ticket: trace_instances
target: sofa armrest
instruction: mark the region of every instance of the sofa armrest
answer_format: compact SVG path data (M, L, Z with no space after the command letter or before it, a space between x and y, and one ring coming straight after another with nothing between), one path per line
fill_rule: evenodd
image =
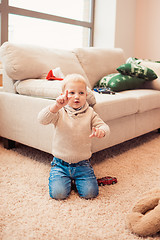
M158 78L152 81L146 81L144 85L146 87L144 88L150 89L159 90L160 92L160 77L158 77Z
M158 77L158 78L152 81L146 81L145 84L145 88L149 89L160 90L160 63L158 62L150 61L146 60L142 60L140 64L141 65L148 68L153 70L156 74Z

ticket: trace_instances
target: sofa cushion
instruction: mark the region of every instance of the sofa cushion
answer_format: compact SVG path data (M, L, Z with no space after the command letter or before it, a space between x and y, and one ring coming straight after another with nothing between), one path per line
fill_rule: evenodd
M133 97L128 95L124 95L120 93L116 93L115 95L104 94L100 94L96 92L95 91L96 103L94 106L94 109L100 116L103 120L107 122L107 121L123 117L134 114L138 111L138 100Z
M95 85L102 77L107 75L113 73L117 72L116 68L125 62L124 54L122 49L117 48L111 49L99 48L92 47L88 48L80 48L74 49L74 51L86 74L91 86L92 89Z
M72 51L66 50L56 49L52 49L41 47L28 45L17 44L6 42L0 47L0 58L7 73L9 77L15 80L34 79L45 78L50 69L53 69L57 67L60 67L64 75L74 73L78 73L82 75L86 78L87 83L90 87L87 77L78 61L77 57L75 55Z
M101 116L104 121L114 120L112 119L120 118L137 113L140 113L152 110L153 109L160 108L160 91L158 91L147 89L136 89L138 90L133 90L123 91L114 95L102 94L95 92L96 102L94 106L95 111Z
M153 81L146 81L144 85L144 88L158 90L160 91L160 77L158 78Z
M100 87L108 87L113 91L118 91L116 92L132 89L141 88L143 85L145 81L145 79L134 77L126 75L125 75L118 73L114 73L116 74L111 74L104 77L98 82L97 86Z
M160 91L158 91L150 89L139 89L135 90L125 91L121 92L121 96L122 95L126 96L131 97L138 101L138 112L140 113L154 109L159 108L160 108Z
M143 78L143 79L151 81L152 80L156 79L158 77L155 72L151 69L141 65L132 63L127 63L125 64L124 64L118 67L117 70L119 72L122 74L136 77Z
M62 81L55 80L53 81L49 81L45 79L27 79L29 80L18 81L14 84L16 89L17 93L24 95L39 97L51 99L55 99L54 100L60 95L62 90L61 89ZM92 90L88 87L87 88L87 100L90 106L93 106L96 102L95 97Z

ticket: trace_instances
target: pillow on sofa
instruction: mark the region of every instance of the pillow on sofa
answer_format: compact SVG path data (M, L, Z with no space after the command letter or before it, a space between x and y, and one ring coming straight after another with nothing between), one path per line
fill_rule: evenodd
M140 64L142 60L142 59L135 58L133 57L129 57L126 61L126 63L131 63Z
M126 63L131 63L140 64L142 61L156 63L160 63L160 61L155 60L157 61L155 61L150 59L140 59L133 57L129 57L126 61Z
M106 87L107 88L108 87L108 83L111 78L119 74L120 73L112 73L114 74L110 74L106 76L104 76L104 77L100 79L94 87Z
M158 77L155 72L151 69L144 66L132 63L127 63L122 65L117 68L117 71L125 75L129 75L130 76L142 78L146 80L151 81L157 78Z
M141 88L143 84L145 81L145 79L134 77L126 75L123 75L119 73L114 73L116 74L111 74L104 77L99 81L95 87L108 87L112 89L110 90L117 91L115 92L121 91L133 89Z
M109 80L108 85L109 88L110 86L111 90L116 91L121 91L134 89L141 88L143 84L145 81L145 79L144 79L130 76L126 75L118 74L114 76Z
M46 98L55 100L61 93L61 87L62 81L55 80L53 81L49 81L45 79L26 79L28 80L18 81L14 84L17 92L18 93L22 95L23 95ZM90 106L93 106L96 102L96 100L93 92L88 86L87 88L87 101Z

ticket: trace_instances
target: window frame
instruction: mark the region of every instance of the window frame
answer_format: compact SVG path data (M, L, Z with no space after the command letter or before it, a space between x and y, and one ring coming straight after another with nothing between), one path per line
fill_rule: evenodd
M0 6L0 10L1 18L0 17L1 24L0 22L1 30L1 44L2 44L7 41L8 41L8 34L9 14L14 14L22 16L35 18L40 19L53 21L63 23L67 23L73 25L89 28L90 30L89 42L89 46L93 46L94 26L94 20L95 4L95 0L91 0L91 17L90 22L83 21L77 20L72 19L54 15L39 12L11 6L9 6L9 0L1 0Z

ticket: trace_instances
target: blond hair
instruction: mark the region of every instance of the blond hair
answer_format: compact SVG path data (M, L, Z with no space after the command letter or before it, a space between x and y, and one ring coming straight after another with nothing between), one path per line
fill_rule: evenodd
M78 74L70 74L66 75L66 76L62 82L62 92L64 92L67 84L70 82L81 82L85 84L86 88L87 88L86 80L85 79L82 75Z

